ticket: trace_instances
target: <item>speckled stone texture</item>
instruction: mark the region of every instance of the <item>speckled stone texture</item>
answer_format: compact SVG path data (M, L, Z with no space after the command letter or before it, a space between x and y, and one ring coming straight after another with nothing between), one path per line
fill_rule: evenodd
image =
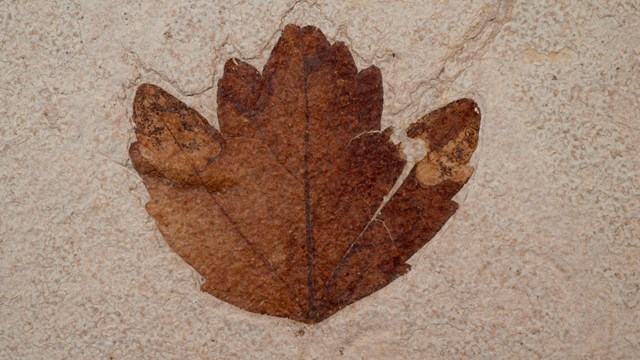
M0 7L0 337L0 358L40 359L45 358L240 358L255 359L594 358L637 359L640 355L640 81L640 9L637 1L481 1L459 2L393 1L300 1L192 2L176 0L164 2L1 2ZM471 162L477 170L455 199L461 206L440 233L410 260L412 271L375 294L349 306L318 325L305 325L284 319L249 313L200 292L201 277L167 246L143 206L149 198L126 152L134 137L131 107L136 86L149 81L169 90L217 126L216 84L227 58L236 57L261 68L286 23L319 26L331 41L345 41L359 69L374 65L382 69L384 93L383 127L396 126L395 140L403 140L411 121L462 96L476 99L483 114L479 145ZM425 149L417 143L406 147L410 160L424 155Z

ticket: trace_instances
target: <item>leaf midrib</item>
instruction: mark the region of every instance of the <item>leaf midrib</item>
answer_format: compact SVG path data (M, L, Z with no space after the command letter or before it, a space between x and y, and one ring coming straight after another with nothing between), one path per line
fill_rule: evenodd
M308 86L308 74L309 74L307 62L305 57L304 61L303 78L303 89L305 105L305 132L304 165L304 196L305 212L306 234L306 249L307 271L308 300L309 304L309 311L308 316L315 319L316 315L314 272L314 256L315 250L313 242L313 223L311 211L311 190L309 178L309 154L310 128L309 109Z

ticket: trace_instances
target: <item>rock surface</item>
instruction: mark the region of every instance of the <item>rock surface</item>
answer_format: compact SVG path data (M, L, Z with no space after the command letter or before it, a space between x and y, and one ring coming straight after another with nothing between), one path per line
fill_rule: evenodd
M635 2L606 0L592 3L491 1L453 2L394 1L356 2L249 1L234 5L218 1L206 4L176 0L164 2L80 2L57 3L5 2L0 5L0 74L0 318L0 358L220 358L337 359L508 358L636 358L640 352L640 282L638 262L640 255L640 84L638 77L640 46L638 6ZM137 85L151 82L171 91L217 126L216 83L228 58L236 57L261 68L287 22L320 27L331 41L343 41L352 52L359 70L375 64L383 74L384 102L383 125L401 129L394 136L401 141L414 119L453 100L465 97L476 99L483 114L479 145L471 162L477 170L456 199L460 209L431 242L409 260L413 270L380 291L344 309L320 324L311 325L245 312L199 291L200 276L167 246L143 207L149 198L126 152L134 137L131 106ZM407 145L410 160L424 155L424 148Z

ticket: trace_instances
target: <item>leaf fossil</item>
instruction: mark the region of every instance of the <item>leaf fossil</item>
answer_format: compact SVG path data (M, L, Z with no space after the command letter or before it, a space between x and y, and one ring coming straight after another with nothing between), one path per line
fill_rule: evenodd
M146 207L168 244L205 279L202 290L248 311L279 316L309 323L319 322L349 304L380 289L408 271L407 260L436 234L458 207L451 199L470 178L473 169L468 163L478 141L480 114L473 100L460 99L421 118L406 131L410 137L423 139L428 150L427 157L418 163L392 197L379 209L406 165L397 146L388 139L392 130L379 131L383 101L381 72L374 65L358 72L348 49L341 41L331 45L317 28L287 25L262 72L234 58L227 62L218 85L218 115L220 131L209 125L206 118L157 86L143 83L136 92L133 116L137 141L130 146L131 158L151 197Z

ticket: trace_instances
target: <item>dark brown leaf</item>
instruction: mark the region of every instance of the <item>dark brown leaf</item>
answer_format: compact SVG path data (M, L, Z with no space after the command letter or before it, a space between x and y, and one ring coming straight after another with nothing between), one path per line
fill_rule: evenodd
M380 211L381 205L406 165L397 148L389 139L391 130L379 131L383 100L381 72L374 66L358 72L348 49L341 41L331 45L317 28L288 25L261 74L251 66L236 59L227 61L218 91L219 133L198 113L155 85L140 85L133 104L137 141L129 147L132 160L152 198L146 206L169 245L205 278L202 290L248 311L285 317L309 323L321 321L345 306L380 289L410 269L405 262L437 233L458 206L451 200L472 174L469 160L477 144L480 114L473 100L462 99L423 117L407 131L411 137L423 139L429 152Z

